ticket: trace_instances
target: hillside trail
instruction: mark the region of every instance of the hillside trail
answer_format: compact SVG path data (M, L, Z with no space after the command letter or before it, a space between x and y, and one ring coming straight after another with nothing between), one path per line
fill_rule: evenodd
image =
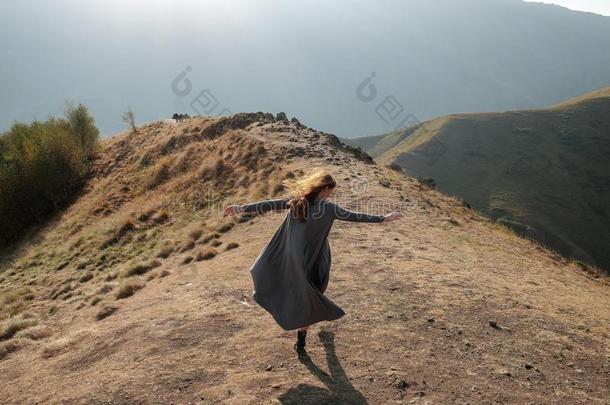
M346 311L339 321L320 323L309 329L306 357L299 359L294 351L295 332L285 332L251 299L252 285L249 268L281 222L285 213L270 213L236 225L223 236L225 243L238 242L240 246L211 260L182 264L184 253L167 258L160 266L171 274L151 280L111 316L95 322L95 307L68 312L47 321L56 332L41 346L27 347L0 361L0 403L175 404L240 404L535 403L610 404L610 289L606 279L596 279L568 261L530 241L521 238L445 196L391 170L359 160L344 151L316 144L305 135L294 142L312 153L291 159L290 169L326 167L339 182L335 200L346 208L381 214L398 207L405 217L391 224L359 224L336 221L329 237L333 260L327 296ZM244 137L262 137L270 149L288 144L281 132L265 132L265 126L245 129Z

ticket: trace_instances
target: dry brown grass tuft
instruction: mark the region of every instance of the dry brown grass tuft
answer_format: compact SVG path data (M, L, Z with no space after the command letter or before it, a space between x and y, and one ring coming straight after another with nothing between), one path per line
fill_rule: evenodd
M231 250L239 247L239 243L235 242L231 242L226 245L225 250Z
M10 318L0 329L0 341L7 340L11 338L18 332L33 326L37 324L37 320L33 319L20 319Z
M8 355L21 349L27 344L23 339L13 339L9 341L0 342L0 360L1 360L8 356Z
M218 253L218 251L210 247L204 247L197 252L196 259L197 261L208 260L209 260L215 257Z
M195 241L191 239L189 239L181 245L178 251L181 253L185 252L194 248L195 246Z
M167 211L163 210L161 210L156 213L151 217L152 222L159 225L160 224L166 223L169 219L170 217Z
M42 358L48 358L53 357L66 352L72 348L78 343L90 337L91 331L87 329L83 329L66 336L61 337L54 341L50 342L43 347L41 354Z
M209 233L201 239L200 238L199 243L203 243L201 244L207 243L212 240L220 237L221 235L218 233L212 232L214 233Z
M53 292L51 298L54 300L58 298L63 295L65 298L72 291L74 290L74 285L68 282L64 285L64 286L56 291Z
M87 272L79 278L79 282L82 283L89 281L92 279L93 279L94 276L92 272Z
M192 240L197 241L202 235L203 234L203 230L200 228L194 228L196 229L192 229L189 233L189 236Z
M96 319L99 321L104 319L108 317L116 312L118 308L114 306L109 306L107 305L102 308L96 315Z
M173 159L169 158L164 158L155 165L152 170L150 178L147 185L148 189L153 189L164 183L170 179L172 175L171 167Z
M20 300L24 300L28 301L33 299L34 295L30 289L26 287L19 287L0 294L0 306L2 307L6 305L14 303Z
M115 296L116 299L124 299L136 294L134 293L141 289L146 285L142 282L137 280L129 280L131 281L126 281L120 284L117 292Z
M158 258L166 259L167 258L172 254L174 249L173 247L169 245L164 245L159 251L156 256Z
M142 275L148 272L154 268L159 267L162 263L157 260L151 260L151 261L133 264L127 268L121 273L121 277L124 278L130 277L138 275Z
M109 246L117 243L123 239L127 236L132 232L136 230L138 226L136 220L131 216L126 216L121 219L116 229L102 244L101 248L103 249Z
M223 224L217 228L217 231L221 233L225 233L231 230L235 225L234 223L230 222L228 223Z
M40 326L35 326L21 331L16 334L16 338L24 338L32 340L39 340L47 338L52 335L52 331L48 326L38 325Z

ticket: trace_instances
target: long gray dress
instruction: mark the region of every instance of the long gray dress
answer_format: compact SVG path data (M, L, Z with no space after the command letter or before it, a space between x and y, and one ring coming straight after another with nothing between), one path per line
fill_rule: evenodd
M328 285L331 260L331 253L327 237L335 219L356 222L382 222L385 217L346 210L331 202L324 199L316 199L309 205L309 215L305 222L299 221L289 212L272 238L259 255L250 270L254 285L253 299L273 316L276 322L285 330L292 330L322 321L336 320L345 314L343 310L323 295ZM288 199L274 199L239 206L242 211L262 213L287 209Z

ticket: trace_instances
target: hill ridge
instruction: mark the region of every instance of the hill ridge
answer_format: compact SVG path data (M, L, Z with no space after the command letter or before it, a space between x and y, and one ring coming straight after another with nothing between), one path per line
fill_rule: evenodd
M248 403L393 402L483 402L501 399L510 402L603 402L607 396L607 358L610 293L607 277L587 273L577 265L485 218L462 203L382 165L332 136L287 120L271 120L267 114L234 118L197 117L180 122L158 121L139 127L137 134L122 133L105 141L90 182L75 203L31 239L0 269L1 334L10 325L19 325L13 335L0 341L0 365L3 369L0 402L151 403L157 402ZM379 214L400 208L405 219L392 224L353 224L336 222L330 236L333 261L328 295L348 312L339 322L313 326L308 347L310 357L299 363L292 349L294 334L282 331L251 298L251 280L247 270L286 214L281 213L230 220L218 216L223 204L282 196L281 179L297 176L313 167L326 167L339 182L333 199L345 207Z

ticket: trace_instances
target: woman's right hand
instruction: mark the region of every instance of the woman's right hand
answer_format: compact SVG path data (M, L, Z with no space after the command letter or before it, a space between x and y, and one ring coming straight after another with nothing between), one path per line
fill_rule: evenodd
M240 212L240 208L239 205L229 205L231 206L227 206L224 210L224 216L229 216L234 215Z
M392 212L392 213L385 215L383 223L384 222L391 222L401 218L402 216L403 215L399 212Z

